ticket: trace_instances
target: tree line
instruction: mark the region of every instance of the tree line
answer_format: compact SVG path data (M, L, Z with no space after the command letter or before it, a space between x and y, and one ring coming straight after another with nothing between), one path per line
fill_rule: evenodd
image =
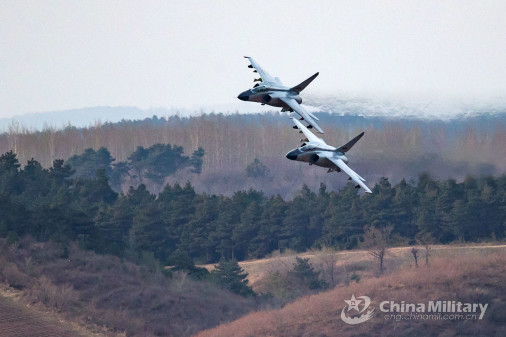
M27 234L40 241L52 240L66 245L71 241L79 242L83 248L132 259L148 252L165 264L170 264L183 254L200 263L216 262L221 258L242 260L263 257L276 250L290 250L300 251L324 246L348 249L356 248L363 240L364 228L392 228L392 236L399 245L413 243L419 235L430 235L438 243L503 239L505 234L506 216L506 176L476 178L468 177L461 183L451 179L439 181L424 173L412 181L402 180L393 186L387 178L382 178L372 189L372 195L362 195L350 184L337 191L329 191L323 183L317 192L304 185L293 199L283 199L280 195L269 196L258 190L237 191L231 196L197 193L191 184L167 184L158 195L151 194L143 183L119 194L112 189L105 168L98 169L93 177L74 176L76 170L62 160L55 160L50 168L45 169L35 160L30 160L22 169L15 153L10 151L0 156L0 236L12 240Z
M0 154L12 149L22 164L34 157L45 168L51 167L53 160L60 158L66 160L90 148L97 152L101 147L107 148L116 163L127 162L139 145L146 149L156 144L178 144L188 151L185 156L191 157L192 153L202 147L206 154L202 161L201 174L196 176L191 170L182 170L176 173L178 181L190 180L198 192L232 195L236 190L261 189L267 194L293 198L305 182L312 189L318 189L319 182L323 181L331 190L343 187L347 181L332 175L325 175L325 170L314 167L308 170L303 164L290 162L285 157L286 153L299 145L301 136L291 128L286 114L273 114L239 115L208 114L188 118L170 117L155 117L141 121L124 121L117 123L101 123L85 128L68 127L61 129L47 127L41 131L26 130L21 125L14 125L5 133L0 134ZM323 124L327 125L324 139L328 144L340 146L364 130L365 135L349 154L354 168L369 181L378 182L381 177L388 177L391 183L398 184L402 177L409 179L427 171L436 179L451 177L462 181L466 175L481 176L502 174L506 168L506 114L501 113L455 119L450 121L351 116L341 116L320 112L318 116ZM256 158L270 168L270 176L247 175L246 169ZM167 182L174 183L175 179L166 179L162 183L142 181L151 192L158 193ZM122 184L122 190L126 193L130 185L136 186L141 182L132 181Z
M111 155L107 148L102 147L96 151L91 148L86 149L82 154L72 156L65 162L75 170L71 178L88 179L93 179L98 169L103 169L110 180L110 184L113 189L120 192L123 184L136 185L148 181L158 186L162 186L165 178L173 174L177 171L189 168L191 173L197 174L201 173L203 158L206 152L201 148L196 149L191 156L185 156L183 147L169 144L161 144L157 143L147 148L140 146L128 157L126 161L116 161Z

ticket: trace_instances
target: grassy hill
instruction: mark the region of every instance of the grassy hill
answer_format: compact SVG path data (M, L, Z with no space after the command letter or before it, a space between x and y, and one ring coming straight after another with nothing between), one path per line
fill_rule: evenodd
M62 327L44 321L54 313L65 320L93 330L97 327L107 335L140 336L188 336L201 330L215 326L220 323L237 319L255 308L254 301L226 291L211 283L194 281L184 273L175 273L170 277L162 274L155 260L146 255L142 265L127 262L116 257L96 254L89 251L84 251L73 245L67 248L50 242L38 243L24 237L19 243L7 245L5 239L0 239L0 286L18 290L19 303L40 308L40 312L25 313L24 309L20 311L8 303L0 294L0 301L7 312L19 311L12 319L0 315L0 337L2 328L7 329L11 323L14 328L17 321L24 322L25 332L36 331L35 325L48 326L48 331L54 328L54 334L48 332L47 336L70 336Z
M355 273L362 278L378 276L377 263L367 250L334 251L332 250L315 250L300 254L289 251L283 254L276 252L269 258L259 259L239 262L239 265L249 274L248 279L250 283L255 290L262 291L262 283L269 274L275 271L280 271L288 269L295 263L296 257L308 258L313 265L320 266L328 260L332 260L335 264L339 283L345 283L350 281L345 279ZM484 254L490 254L498 252L506 254L506 245L500 245L477 244L473 245L430 245L430 259L435 258L441 258L451 260L464 256L474 256ZM412 246L408 247L395 247L388 249L385 261L385 273L388 274L397 270L402 267L410 267L414 266L414 261L411 252ZM422 247L418 247L420 250L419 265L423 265L424 252ZM210 271L214 268L214 264L202 265Z
M198 334L199 337L226 336L411 336L504 336L506 332L506 268L506 247L500 246L450 247L434 247L428 268L422 263L417 269L410 260L409 250L405 248L393 250L388 260L387 269L383 275L375 276L375 262L368 259L366 251L354 252L340 254L340 263L361 273L360 281L339 285L332 290L318 294L301 298L281 309L251 313L238 320ZM379 303L384 300L411 303L426 302L430 300L450 300L474 303L488 303L488 308L482 320L405 320L385 319L385 314L379 310ZM352 295L358 296L368 295L375 310L373 319L361 324L351 325L344 323L340 317L341 312ZM292 257L283 257L243 265L246 270L260 270L260 264L265 270L277 260L281 261ZM256 275L256 290L261 287L262 276Z
M419 336L436 335L502 336L506 331L504 324L506 320L506 269L506 245L432 246L428 268L421 259L418 269L414 265L409 247L390 248L386 258L384 274L378 275L377 262L364 250L337 252L329 250L307 252L298 256L306 258L318 269L331 286L336 285L332 290L294 300L288 295L288 304L281 309L251 312L256 309L279 307L287 302L275 301L277 283L271 281L275 272L286 273L293 265L296 255L279 254L266 259L241 262L241 266L249 273L250 282L257 293L270 293L254 300L244 298L217 288L211 284L191 280L184 274L174 274L171 279L164 276L153 266L139 266L111 256L103 256L81 250L72 245L68 251L52 243L36 243L26 238L8 247L3 239L0 243L0 276L2 284L0 295L0 336L187 336L198 333L202 336L340 336L372 335ZM415 302L430 300L449 300L489 303L482 321L387 321L378 309L380 300ZM371 297L375 315L370 321L356 326L345 324L339 316L351 294Z

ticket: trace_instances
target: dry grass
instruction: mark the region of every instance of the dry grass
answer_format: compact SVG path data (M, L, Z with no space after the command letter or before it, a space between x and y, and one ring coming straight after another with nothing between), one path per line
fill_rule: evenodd
M396 249L393 253L397 254L399 266L396 270L379 277L362 278L361 282L339 287L324 293L302 298L282 309L252 313L236 321L198 334L199 337L256 336L417 336L506 336L506 254L503 248L473 248L465 247L445 249L435 249L428 268L422 264L419 269L411 266L408 258L410 253L404 249ZM432 300L456 300L464 302L490 303L483 320L478 321L394 321L386 320L378 308L380 300L391 300L417 303ZM357 296L366 295L371 297L372 304L376 309L375 315L370 321L357 325L349 325L340 320L340 314L345 305L344 300L349 300L353 293Z
M99 333L95 333L85 330L80 327L64 321L59 316L50 315L46 312L42 312L35 308L26 306L18 300L18 293L9 289L0 289L0 337L38 337L45 336L60 337L83 336L106 337Z
M299 254L292 251L282 254L273 254L274 256L262 259L238 262L239 264L248 274L249 285L256 291L264 291L261 286L266 276L276 271L285 272L292 268L296 257L309 258L310 262L317 268L321 265L323 260L328 259L329 250L317 250ZM375 268L376 261L370 256L367 250L354 250L350 251L334 251L335 259L341 283L345 282L353 274L357 274L362 277L377 276L377 272ZM498 250L505 251L506 245L494 245L483 243L485 244L461 245L435 245L431 246L431 256L430 260L437 257L453 257L478 255L493 252ZM385 259L385 273L387 274L398 269L400 266L414 266L414 261L410 252L412 247L396 247L388 249ZM420 267L424 265L424 253L422 247L419 253L419 261ZM200 265L208 270L213 270L215 264Z
M197 282L181 274L175 273L172 278L163 275L159 270L153 271L146 267L123 261L116 257L100 255L71 246L67 256L58 245L47 243L41 244L23 240L18 248L5 250L0 255L0 280L20 290L21 300L30 305L44 307L46 311L60 313L66 320L80 323L91 328L100 327L107 333L129 336L188 336L197 332L240 317L256 307L253 299L247 299L223 290L208 282Z

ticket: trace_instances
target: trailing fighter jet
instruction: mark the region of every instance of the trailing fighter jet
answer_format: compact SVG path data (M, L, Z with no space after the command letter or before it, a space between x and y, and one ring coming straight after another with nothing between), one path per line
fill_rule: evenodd
M306 87L318 76L318 72L296 86L290 88L283 86L278 77L273 77L260 67L260 66L253 58L245 56L252 63L247 68L254 68L254 72L259 74L260 78L254 80L254 82L260 82L255 84L253 88L242 92L238 97L240 100L257 102L277 107L281 107L283 111L288 111L295 112L300 115L300 119L305 121L309 124L308 128L314 127L320 133L324 133L315 121L319 119L311 113L305 110L300 104L302 100L299 94Z
M289 152L286 156L288 159L305 162L319 166L327 168L329 173L333 171L339 172L343 171L349 176L349 180L353 180L356 184L356 188L362 187L368 193L373 193L364 183L365 179L360 176L349 167L347 165L348 160L344 153L350 150L353 146L364 134L364 131L346 144L338 148L326 144L326 142L322 139L317 137L296 119L292 118L296 128L301 130L307 138L300 141L307 141L302 146Z

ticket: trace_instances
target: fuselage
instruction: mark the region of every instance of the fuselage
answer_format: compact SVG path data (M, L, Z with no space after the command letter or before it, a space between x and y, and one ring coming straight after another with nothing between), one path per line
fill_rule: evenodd
M314 145L309 143L302 146L287 153L286 157L291 160L299 161L304 162L322 167L334 169L340 172L340 170L332 161L328 160L325 156L330 152L334 158L342 159L346 164L348 160L344 153L337 151L334 147L327 145L320 145L322 144Z
M277 107L281 107L290 110L290 108L279 98L292 98L296 100L300 104L302 100L298 93L294 91L289 88L277 85L272 85L262 84L255 88L247 90L238 95L238 99L245 101L250 101Z

